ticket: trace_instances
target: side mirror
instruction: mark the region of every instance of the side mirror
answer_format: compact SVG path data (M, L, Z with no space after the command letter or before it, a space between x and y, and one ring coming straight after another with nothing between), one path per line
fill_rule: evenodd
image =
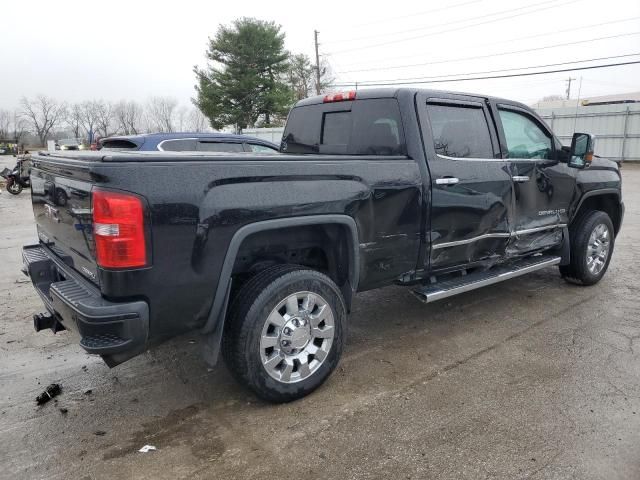
M574 133L572 140L569 156L568 166L575 168L584 168L590 164L593 159L595 139L593 135L582 133Z

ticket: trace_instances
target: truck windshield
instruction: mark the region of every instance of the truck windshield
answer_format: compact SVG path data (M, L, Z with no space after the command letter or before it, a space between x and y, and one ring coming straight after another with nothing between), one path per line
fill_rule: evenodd
M399 108L396 98L356 100L351 102L330 103L295 107L290 113L284 133L281 148L282 153L308 153L362 155L406 155L406 149Z

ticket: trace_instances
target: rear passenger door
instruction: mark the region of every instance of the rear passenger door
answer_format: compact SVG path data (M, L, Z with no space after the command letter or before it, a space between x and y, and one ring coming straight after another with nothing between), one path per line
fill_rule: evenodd
M431 180L431 206L426 227L431 245L430 266L432 270L445 271L496 259L504 255L510 236L512 205L512 182L508 163L500 158L497 136L492 118L484 100L474 97L449 95L428 98L424 107L428 124L422 129Z

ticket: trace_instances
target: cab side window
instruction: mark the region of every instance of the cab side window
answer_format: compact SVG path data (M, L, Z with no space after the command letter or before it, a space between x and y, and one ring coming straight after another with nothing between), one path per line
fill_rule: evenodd
M508 158L513 159L549 159L553 158L553 145L552 138L531 118L521 113L511 110L499 109L499 114L502 124L506 140L508 152Z
M479 106L432 104L428 104L427 108L434 140L434 147L438 155L459 158L470 158L493 159L494 155L489 128L483 109Z

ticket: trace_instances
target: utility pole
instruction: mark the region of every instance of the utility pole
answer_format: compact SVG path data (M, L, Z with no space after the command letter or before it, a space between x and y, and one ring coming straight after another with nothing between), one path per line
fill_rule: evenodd
M568 100L570 99L571 83L574 80L576 80L576 78L573 78L569 77L566 81L567 83L566 96L567 94L566 99Z
M318 36L319 32L316 30L314 30L315 57L316 63L315 67L316 73L316 94L319 95L321 94L321 84L320 86L321 78L320 66L319 55L319 49Z

